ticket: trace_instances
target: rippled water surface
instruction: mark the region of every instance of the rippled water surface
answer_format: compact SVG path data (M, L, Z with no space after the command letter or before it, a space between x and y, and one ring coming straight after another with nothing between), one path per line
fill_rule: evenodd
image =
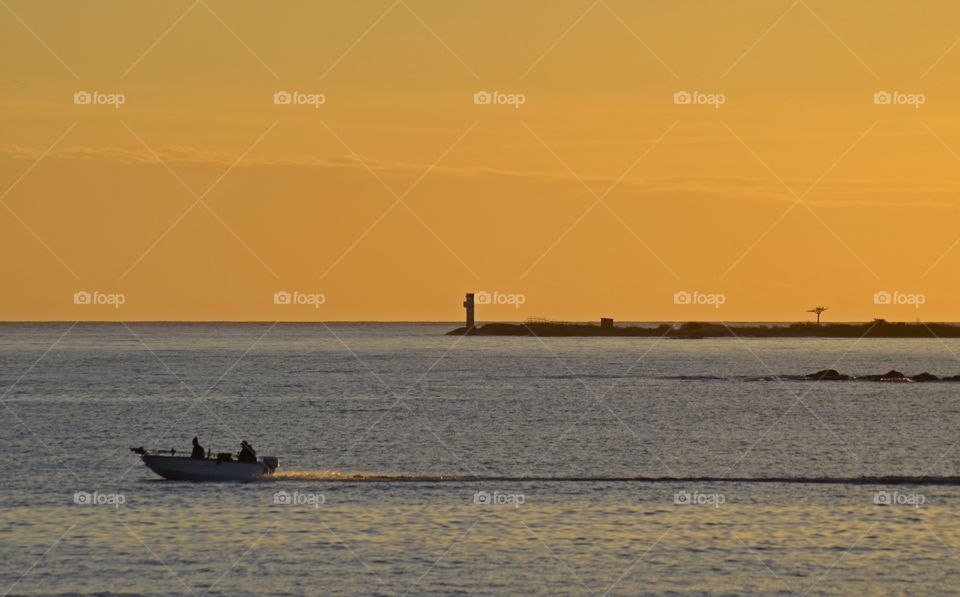
M834 368L850 373L960 374L960 340L765 339L665 340L638 338L461 338L442 335L452 324L288 325L21 324L0 326L0 379L5 407L0 427L7 458L0 472L0 590L15 595L365 594L534 593L552 594L955 593L960 577L960 487L948 483L886 484L848 482L869 477L947 477L960 475L960 383L785 382L776 376ZM242 438L283 460L278 478L252 484L201 484L160 481L127 451L133 446L187 450L194 434L215 451L235 451ZM837 479L837 483L756 483L770 477ZM656 483L621 478L677 477Z

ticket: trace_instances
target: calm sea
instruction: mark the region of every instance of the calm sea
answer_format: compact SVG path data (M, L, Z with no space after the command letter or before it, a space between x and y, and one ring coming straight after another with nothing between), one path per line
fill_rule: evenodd
M452 324L79 324L0 325L3 463L0 469L0 590L12 595L481 594L885 594L955 592L960 583L960 485L851 483L868 476L960 476L960 384L782 381L777 376L832 368L851 373L960 374L960 341L775 339L659 340L639 338L461 338L442 335ZM128 447L187 449L194 434L215 451L236 451L242 438L283 462L277 479L249 484L200 484L163 481L144 468ZM836 479L837 483L757 483L768 477ZM636 477L711 477L709 481L648 482Z

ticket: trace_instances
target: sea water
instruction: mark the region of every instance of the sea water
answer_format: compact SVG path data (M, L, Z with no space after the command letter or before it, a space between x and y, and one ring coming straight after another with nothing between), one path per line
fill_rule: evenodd
M911 339L722 339L445 337L452 324L64 324L0 325L3 463L0 469L0 590L12 595L479 594L801 594L954 592L960 579L960 487L922 480L960 474L960 383L803 382L778 377L832 368L848 373L960 374L960 341ZM187 451L195 434L213 452L235 452L243 439L283 462L276 478L248 484L170 482L153 475L127 448L139 446ZM915 479L916 484L857 483L857 479L893 475ZM757 483L769 477L836 479L835 483Z

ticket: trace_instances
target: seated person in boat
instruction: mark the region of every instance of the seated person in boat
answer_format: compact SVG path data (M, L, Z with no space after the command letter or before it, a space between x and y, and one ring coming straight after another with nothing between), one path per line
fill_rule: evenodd
M205 456L205 450L198 441L198 437L194 437L192 441L193 445L191 456L191 458L196 459L203 459Z
M255 451L249 443L245 439L241 443L241 447L240 451L238 455L238 461L243 462L257 462L257 456Z

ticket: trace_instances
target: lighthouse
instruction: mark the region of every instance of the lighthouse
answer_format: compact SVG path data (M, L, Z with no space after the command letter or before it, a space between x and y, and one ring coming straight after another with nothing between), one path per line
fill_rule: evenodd
M475 308L474 293L466 293L463 305L466 311L466 318L465 325L468 330L474 327L475 323Z

